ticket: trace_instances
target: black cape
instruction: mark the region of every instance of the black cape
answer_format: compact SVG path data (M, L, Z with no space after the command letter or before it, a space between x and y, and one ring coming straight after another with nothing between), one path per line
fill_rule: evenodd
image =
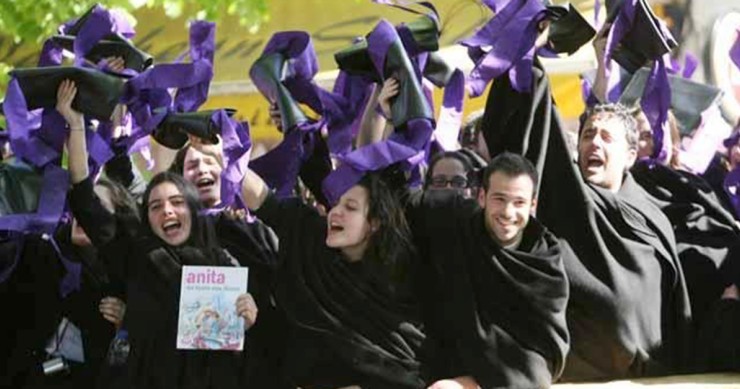
M423 303L428 347L432 350L428 366L430 381L467 375L473 376L482 388L522 388L547 387L562 374L569 343L565 314L568 295L568 285L562 258L572 254L566 243L559 241L534 218L530 219L518 249L504 249L491 239L485 227L483 212L474 201L438 191L424 194L421 206L412 208L412 226L423 263L420 270L419 292Z
M540 64L536 63L534 68L533 93L518 93L512 88L507 73L495 80L490 91L483 119L484 135L492 156L506 150L523 154L535 164L541 176L537 216L553 233L569 242L579 260L565 260L565 267L570 281L570 296L567 317L572 339L572 346L563 375L563 380L593 380L684 372L691 347L691 314L685 280L675 251L675 239L670 223L660 210L647 199L648 195L627 173L620 192L615 194L585 183L567 145L565 132L552 99L548 80Z
M114 325L105 320L98 310L98 304L103 297L110 296L109 279L103 263L99 259L93 249L76 247L70 244L70 225L63 225L55 235L61 252L67 259L81 265L80 287L63 298L60 292L60 282L66 273L57 253L49 242L36 235L28 235L16 241L0 240L0 256L9 259L15 256L19 244L21 251L18 263L7 281L0 285L0 306L8 309L6 318L0 325L0 381L0 387L29 388L46 388L109 387L108 382L100 382L107 350L115 331ZM62 317L66 317L80 330L85 363L70 362L70 373L53 376L44 376L40 365L48 358L44 347L54 334Z
M382 388L420 388L425 385L421 378L418 352L424 336L415 325L417 312L388 288L390 280L381 276L377 269L363 262L349 263L338 252L327 247L325 243L327 227L326 219L296 198L278 199L271 193L257 212L257 216L275 230L280 240L280 262L277 275L276 294L278 306L288 318L290 329L283 375L295 386L306 388L333 388L354 385L367 389Z
M726 363L716 364L709 355L719 352L714 345L725 349L730 344L737 349L737 332L719 342L715 341L707 342L706 336L713 337L724 332L710 330L721 324L716 321L732 321L731 304L721 304L719 301L725 288L732 284L740 285L740 231L732 214L725 209L708 183L701 178L688 172L676 171L666 166L642 162L633 167L632 172L636 181L651 194L651 198L660 208L670 220L676 237L678 255L684 272L691 301L692 311L697 330L703 336L697 344L696 361L697 368L701 370L723 369ZM724 314L729 314L727 320L723 319Z
M212 225L219 238L218 251L204 254L197 249L177 250L163 247L150 237L141 236L142 226L123 223L103 208L93 190L93 183L89 178L73 186L70 198L73 212L95 246L107 256L109 268L124 276L128 307L123 326L128 329L132 348L129 357L129 376L132 386L139 388L236 388L252 382L255 387L278 387L279 376L274 374L274 365L283 351L279 341L281 326L276 324L271 295L273 285L272 274L275 264L277 244L267 228L261 223L248 224L221 215L199 219L202 224ZM232 266L236 264L250 267L248 291L254 298L260 312L256 323L247 333L243 352L237 353L175 350L182 265Z

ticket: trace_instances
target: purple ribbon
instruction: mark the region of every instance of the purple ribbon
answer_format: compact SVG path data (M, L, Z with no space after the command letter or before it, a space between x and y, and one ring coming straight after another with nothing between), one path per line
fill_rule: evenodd
M343 194L358 182L369 171L373 171L387 167L397 162L407 160L419 154L419 150L391 140L384 141L364 146L349 153L342 158L342 164L324 180L323 185L324 193L331 204L336 204L341 196Z
M62 64L63 60L63 48L51 39L47 39L44 43L40 56L39 55L38 67L58 66Z
M458 139L462 120L463 101L465 90L465 77L461 70L456 69L444 91L442 107L437 121L437 125L434 133L437 142L443 150L448 151L459 149Z
M59 291L62 298L66 298L72 292L80 289L81 271L82 268L81 263L76 263L68 259L63 253L56 240L52 234L43 234L42 238L50 243L64 267L66 272L59 285Z
M739 69L740 67L740 30L738 30L736 39L730 50L729 54L732 61Z
M476 64L468 77L468 83L471 97L476 97L481 95L490 81L511 69L509 77L515 90L522 92L530 92L532 84L532 65L534 53L534 47L538 32L538 24L546 17L546 9L540 0L490 0L485 2L496 15L472 36L461 41L462 45L468 47L468 54ZM485 47L492 47L487 52Z
M36 167L41 167L60 157L61 153L61 149L56 149L35 134L42 125L42 109L29 111L27 107L25 98L19 85L17 79L13 78L9 83L3 107L5 117L7 122L11 148L17 157L27 161Z
M213 78L213 56L215 45L215 24L207 22L198 21L191 24L190 29L190 53L192 62L187 64L162 64L153 66L127 82L123 99L135 121L134 127L140 130L131 136L132 145L142 137L149 135L164 119L169 112L195 111L206 100L211 79ZM173 101L167 89L176 87L178 91Z
M670 75L678 75L680 72L680 76L684 78L690 79L694 73L698 66L698 58L692 54L687 52L684 58L684 62L683 66L679 63L678 59L670 58L670 67L667 69Z
M327 117L327 122L328 136L327 141L330 153L334 155L342 155L351 151L353 140L357 134L362 117L362 111L371 95L371 88L372 82L364 77L349 74L341 70L337 77L332 93L344 97L346 109L344 110L345 116L331 116Z
M188 112L195 111L206 101L211 80L213 76L212 71L214 62L215 44L215 23L203 21L193 21L190 26L190 35L189 39L190 47L190 55L192 63L201 63L204 68L206 64L211 68L211 75L201 81L187 87L179 88L174 100L175 110L178 112Z
M730 199L732 204L735 211L736 216L740 217L740 167L734 169L726 175L725 179L723 183L723 187L725 191Z
M221 174L221 206L231 206L240 196L241 183L246 173L250 153L251 143L249 132L248 123L241 123L231 119L224 110L218 110L211 117L212 122L220 129L221 133L224 163L225 167Z
M667 149L673 146L665 141L668 134L668 110L670 109L671 97L671 90L666 67L667 55L664 59L655 61L652 67L650 74L647 79L641 102L641 106L650 124L653 134L654 149L652 157L662 163L665 163L668 154Z

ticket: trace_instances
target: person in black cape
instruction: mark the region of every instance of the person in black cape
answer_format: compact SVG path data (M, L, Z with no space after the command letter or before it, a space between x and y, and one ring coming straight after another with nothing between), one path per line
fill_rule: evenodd
M295 386L306 388L334 388L355 385L368 389L379 388L419 388L425 386L420 373L419 352L424 336L418 327L418 311L412 299L411 265L414 258L413 244L403 211L388 185L376 174L369 174L344 194L325 217L296 198L278 199L255 172L248 170L242 184L242 195L250 209L277 233L280 240L280 261L278 269L275 295L278 308L288 317L289 329L286 342L288 351L282 373Z
M219 246L210 220L200 216L200 201L195 187L179 175L165 172L154 176L143 193L142 219L147 220L130 234L124 234L116 229L115 222L109 217L88 220L80 218L80 224L92 241L101 243L101 250L116 256L117 260L127 262L127 310L123 326L128 329L131 349L128 361L130 385L137 388L242 388L247 370L245 358L249 351L237 352L220 352L176 350L176 340L181 274L183 265L217 266L239 266L238 262L226 251ZM88 156L84 133L84 121L82 115L70 106L76 92L75 84L66 81L59 88L57 108L70 125L69 148L69 169L73 183L72 204L85 204L91 208L100 208L100 201L91 190L92 182L87 169ZM248 329L256 320L257 308L250 294L243 294L237 300L235 310L244 320ZM104 232L112 232L113 238L104 236Z
M477 200L463 198L459 192L451 190L428 191L410 208L412 227L423 263L420 267L419 293L423 307L429 359L426 369L434 389L454 387L465 388L533 388L548 387L562 373L569 344L565 314L568 297L568 284L562 258L574 255L566 243L558 239L530 214L536 206L535 193L537 174L532 164L521 156L504 152L493 159L483 173L483 182Z
M249 371L247 381L255 387L265 387L276 388L284 386L279 371L285 351L284 345L286 322L274 305L273 291L278 252L278 239L274 232L260 220L247 221L241 210L225 209L207 216L212 219L220 245L238 260L239 264L250 269L248 290L260 308L260 319L250 331L249 340ZM223 150L221 144L203 144L197 137L191 136L190 142L177 152L169 171L180 175L197 187L199 198L203 207L209 208L221 206L221 181ZM197 147L191 146L197 143Z
M495 79L488 96L483 126L487 144L493 156L508 150L524 155L536 166L542 177L539 193L538 218L556 234L569 242L578 259L564 261L570 284L570 297L567 316L571 337L571 348L562 380L595 380L685 372L691 353L691 313L685 279L677 257L675 238L669 219L648 199L648 194L634 180L628 169L635 160L637 139L634 120L625 108L617 105L598 105L589 110L579 134L578 164L574 163L557 110L554 105L548 80L539 62L535 61L532 93L519 93L512 88L507 73Z
M670 221L676 237L677 251L685 276L698 338L694 363L696 371L740 369L740 363L729 357L721 357L733 354L740 346L736 336L717 337L718 333L732 334L736 332L729 329L736 324L734 318L740 311L740 303L736 286L740 278L738 263L740 259L740 229L733 216L722 204L716 193L706 181L697 175L678 169L680 162L677 149L670 148L665 159L668 165L650 159L638 161L631 170L636 182L651 195L650 199L660 208ZM653 155L653 141L648 141L643 153L648 156ZM648 126L640 131L652 136L652 132ZM675 139L678 131L672 131L671 136ZM729 330L723 331L723 326Z

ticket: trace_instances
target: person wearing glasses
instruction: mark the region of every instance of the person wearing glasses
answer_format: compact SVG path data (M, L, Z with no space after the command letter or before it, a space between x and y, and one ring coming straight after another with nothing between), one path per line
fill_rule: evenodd
M466 199L472 198L477 188L473 165L468 156L458 151L448 151L435 155L430 162L427 172L424 187L425 191L434 190L456 190Z

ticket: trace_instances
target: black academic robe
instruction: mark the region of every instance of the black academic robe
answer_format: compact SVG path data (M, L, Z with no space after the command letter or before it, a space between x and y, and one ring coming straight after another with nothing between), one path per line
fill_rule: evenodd
M2 325L1 364L5 370L0 376L0 387L27 388L48 388L109 387L99 381L109 343L115 334L114 325L105 320L98 310L98 304L103 297L111 295L106 271L93 249L83 249L72 246L69 240L70 226L64 226L55 234L61 253L70 261L81 265L79 289L73 289L69 295L62 297L59 284L66 273L57 253L49 242L36 235L28 235L16 242L4 241L0 250L0 255L11 257L15 255L17 247L21 243L21 254L14 270L9 279L0 286L0 305L8 310ZM46 377L42 372L41 365L47 358L45 348L64 316L80 330L83 345L84 363L70 362L70 373Z
M423 303L429 360L427 366L430 381L468 375L473 376L482 388L534 388L547 387L561 375L569 345L565 314L568 297L568 285L562 258L573 255L566 243L559 241L534 218L530 219L517 249L504 249L492 240L485 227L483 212L473 200L464 200L453 193L427 192L419 206L410 211L413 232L423 262L420 266L419 294Z
M294 386L305 388L334 388L358 384L363 389L388 388L422 388L424 383L420 376L418 354L423 335L416 327L415 312L388 287L391 281L371 266L361 261L349 264L338 251L328 248L325 243L327 227L326 219L298 199L278 199L271 193L257 212L257 216L273 229L280 239L280 256L276 285L277 305L288 319L289 327L286 340L288 352L281 374Z
M534 67L533 92L520 94L511 87L507 74L495 80L489 94L483 121L484 134L492 156L506 150L523 154L535 164L541 177L537 218L556 235L567 240L579 259L564 261L570 284L570 297L567 316L571 337L571 348L562 380L585 380L610 379L684 372L691 353L691 313L685 279L677 257L675 238L669 220L656 206L647 199L649 195L626 173L621 189L616 194L585 183L567 145L566 136L552 99L549 82L538 62Z
M276 241L262 223L250 224L221 215L211 216L203 224L213 223L220 242L225 242L215 253L206 255L196 250L178 250L162 247L154 238L141 236L142 225L134 227L129 223L124 224L104 209L92 188L92 182L89 178L73 186L70 198L73 211L95 246L109 258L109 266L118 270L126 279L127 311L123 326L129 330L131 346L129 365L131 385L137 388L279 387L279 378L271 367L283 353L279 339L281 328L276 318L270 296L272 286L271 271L276 253ZM183 351L175 349L176 339L181 268L185 265L233 266L232 256L240 266L250 267L248 291L254 298L260 312L256 323L247 333L243 353L220 352ZM168 269L156 265L162 261L171 265Z
M732 284L740 284L740 231L732 214L725 209L709 184L699 177L688 172L676 171L665 166L642 162L633 167L632 172L637 182L651 194L651 198L670 220L676 237L678 254L684 272L691 301L691 306L697 329L703 338L716 336L711 330L722 324L717 321L725 321L724 314L730 315L727 320L732 321L732 304L721 304L719 301L725 288ZM729 344L737 348L740 342L733 340L738 337L737 333L721 342L708 342L704 339L700 339L695 353L697 368L703 370L711 370L722 369L725 363L718 365L711 361L711 355L717 352L712 346L726 348Z

